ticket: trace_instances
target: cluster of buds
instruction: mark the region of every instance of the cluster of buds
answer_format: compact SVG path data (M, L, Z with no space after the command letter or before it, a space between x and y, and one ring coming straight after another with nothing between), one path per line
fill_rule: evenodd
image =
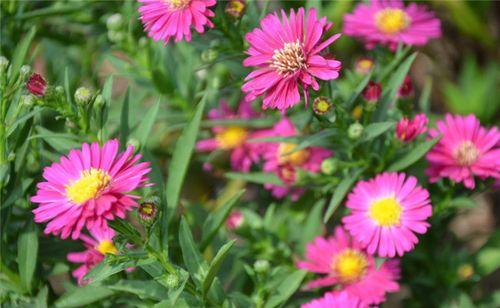
M122 29L124 24L122 15L118 13L111 15L107 18L106 23L106 24L108 31L107 35L109 40L114 43L119 43L123 41L125 37L125 35L123 29Z

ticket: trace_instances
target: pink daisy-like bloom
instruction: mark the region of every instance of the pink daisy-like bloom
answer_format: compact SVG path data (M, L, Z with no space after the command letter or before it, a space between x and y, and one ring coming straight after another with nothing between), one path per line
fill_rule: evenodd
M341 291L339 292L331 292L325 293L323 297L318 299L313 300L305 304L301 305L301 308L366 308L370 307L369 306L361 302L359 298L352 296L349 292L345 291Z
M473 115L464 116L445 114L445 121L437 121L437 129L429 129L429 136L433 138L442 135L441 139L430 152L428 152L426 158L430 165L426 172L430 178L430 182L435 182L442 178L449 178L453 181L459 183L463 183L466 188L470 189L474 189L475 185L474 175L483 180L489 177L500 180L500 133L497 127L488 128L482 127L478 119Z
M86 250L82 252L69 253L67 256L68 261L75 263L81 263L83 264L72 272L72 276L77 280L79 285L84 285L90 282L90 280L84 278L90 270L98 264L104 259L106 254L117 254L118 252L113 242L113 238L115 234L113 230L109 228L102 229L98 228L95 228L90 230L91 237L81 233L79 238L82 240Z
M201 152L211 152L218 149L231 152L230 160L231 162L231 168L237 171L241 171L246 172L250 170L251 165L259 160L258 144L247 142L248 139L254 138L258 137L259 133L253 132L244 127L234 125L232 126L215 126L211 129L215 136L212 138L201 140L196 144L196 149ZM258 114L252 110L250 102L241 102L236 113L232 111L230 107L223 101L221 101L219 109L212 109L208 115L209 119L214 120L247 119L258 117Z
M364 305L375 304L385 301L385 296L387 292L394 292L399 290L399 285L397 281L400 275L399 260L387 260L377 267L375 263L375 258L363 249L363 245L353 238L352 239L342 227L336 227L333 236L326 238L318 237L306 245L306 252L305 256L306 260L297 262L297 268L326 276L313 280L306 285L306 289L333 286L338 286L352 297L359 298Z
M247 34L245 39L251 44L247 52L249 57L244 60L243 66L256 66L258 68L246 77L242 90L247 94L246 99L251 101L264 94L263 109L276 108L283 111L300 102L299 84L302 88L306 104L308 99L308 89L319 90L319 85L315 78L323 80L330 80L338 78L341 65L339 61L322 56L320 53L337 39L341 34L335 35L320 43L322 35L333 25L324 18L318 19L316 10L312 8L304 18L304 9L300 8L297 13L291 9L289 19L286 15L285 11L281 11L281 21L277 13L267 15L261 22L260 27Z
M112 220L116 217L125 218L126 212L137 206L136 200L140 197L127 193L136 189L147 185L150 164L146 162L136 163L142 156L133 154L134 150L133 146L128 146L125 152L118 154L119 143L116 139L106 142L101 149L97 142L90 144L84 143L81 150L71 150L68 156L63 156L59 163L55 163L44 169L43 176L46 181L37 184L38 190L36 195L30 200L40 205L32 211L35 215L35 222L40 223L50 221L45 228L45 233L59 235L64 239L71 235L73 239L79 238L82 228L87 227L87 229L107 227L107 220Z
M410 3L406 8L402 0L373 0L368 4L361 3L357 5L352 14L346 14L344 17L344 34L361 38L365 43L366 47L370 49L374 48L376 44L387 45L394 50L400 42L409 45L421 46L426 44L431 38L439 38L441 35L441 29L440 20L436 18L432 12L428 11L426 6Z
M412 176L407 176L403 173L383 173L367 181L359 181L348 197L346 206L351 209L351 213L342 219L345 227L355 239L361 243L367 250L371 254L377 253L380 257L393 257L397 255L401 256L405 253L413 249L418 239L415 233L421 234L425 233L430 225L426 220L433 214L428 191L417 185L417 179Z
M409 119L404 117L397 123L396 128L396 134L397 138L404 142L408 142L414 140L418 136L423 134L427 131L427 127L428 119L424 113L416 115L413 119Z
M175 42L180 42L184 37L186 41L191 41L191 26L199 33L203 33L206 26L211 28L215 25L208 19L215 15L209 8L216 4L216 0L137 0L142 4L139 8L140 18L148 35L156 41L162 40L166 45L172 36Z
M297 200L305 189L293 187L292 186L296 179L296 173L299 169L314 173L319 173L323 160L332 156L332 151L319 147L309 147L295 151L294 150L298 145L294 143L289 143L285 142L277 143L272 142L270 143L264 143L260 148L263 154L264 161L263 170L266 172L271 172L277 174L285 185L276 185L268 183L263 186L267 189L271 191L273 196L277 198L282 198L288 195L292 196L292 200ZM261 135L267 137L289 137L298 135L297 130L292 122L286 118L281 119L272 129L265 132Z

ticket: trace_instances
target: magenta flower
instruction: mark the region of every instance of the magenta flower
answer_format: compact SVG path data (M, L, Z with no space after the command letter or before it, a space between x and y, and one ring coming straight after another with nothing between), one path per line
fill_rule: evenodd
M411 96L413 93L413 85L411 79L409 75L407 75L404 80L398 91L398 96L404 98Z
M427 131L427 127L428 119L424 113L416 115L413 119L409 119L404 117L397 123L396 128L396 134L397 138L404 142L408 142L414 140L417 136L421 135Z
M491 177L497 180L500 179L500 133L497 127L489 128L482 127L478 119L473 115L463 116L446 114L445 121L437 121L437 129L430 129L429 136L434 138L442 134L442 137L433 149L427 154L426 158L430 165L426 171L429 177L431 182L435 182L442 178L449 178L453 181L459 183L463 183L466 188L470 189L474 189L475 185L474 176L483 179Z
M134 148L130 145L124 153L118 154L119 144L117 140L107 141L101 149L97 142L90 144L84 143L81 150L71 150L68 156L62 156L60 162L45 168L43 175L46 181L38 183L38 192L30 200L40 204L33 212L37 223L50 221L45 228L45 233L59 235L64 239L70 235L74 239L79 238L82 228L87 227L88 230L95 228L107 228L107 220L112 220L116 217L125 218L126 212L138 205L134 199L140 198L128 193L147 184L148 179L147 175L151 169L148 162L136 163L142 155L133 155Z
M345 227L355 239L361 243L367 250L371 254L377 253L380 257L393 257L397 255L401 256L406 252L411 251L419 240L414 233L424 234L430 225L426 220L432 215L432 207L430 203L428 191L417 185L417 179L412 176L407 176L403 173L383 173L367 181L359 181L348 197L346 205L351 210L350 214L342 219Z
M341 292L336 291L337 292L331 292L325 293L323 297L318 299L313 300L305 304L301 305L301 308L367 308L370 306L365 304L361 303L360 299L351 295L348 291L339 291Z
M244 221L244 217L242 213L241 212L237 210L233 210L227 219L225 224L228 229L233 230L238 228L242 225Z
M273 196L277 198L282 198L290 194L293 200L297 200L304 191L303 189L292 186L296 179L296 172L299 170L304 170L309 172L316 173L320 171L322 161L332 155L332 151L319 147L309 147L295 151L294 150L298 145L294 143L287 143L283 142L279 143L266 143L260 147L263 154L264 162L263 171L277 174L285 185L281 186L274 185L269 183L264 185L266 189L271 190ZM290 120L284 118L273 127L262 135L264 136L271 137L284 137L297 136L298 133L294 125Z
M357 5L352 14L348 14L344 15L344 33L348 35L362 39L365 43L366 47L370 49L374 48L376 44L387 45L394 50L399 43L418 46L425 45L429 39L441 37L441 29L440 20L436 18L433 13L428 11L426 6L410 3L406 8L402 0L373 0L368 4L361 3Z
M191 26L199 33L203 33L206 27L212 27L214 26L210 19L215 14L208 8L216 5L216 0L137 0L142 4L139 8L140 18L148 35L156 41L162 40L166 45L172 36L175 42L181 41L184 37L186 41L191 41Z
M360 299L365 306L369 304L377 304L384 301L386 292L394 292L399 290L399 284L396 282L400 275L399 260L387 260L380 265L376 266L374 257L365 251L362 244L350 237L342 227L336 227L333 236L327 238L319 237L306 245L306 260L297 262L297 267L314 273L326 275L310 282L306 286L307 289L331 286L338 286L340 290L344 290L352 297Z
M47 88L47 83L43 77L39 74L37 73L33 73L29 78L27 82L26 83L26 87L29 92L34 95L40 97L44 96L45 93Z
M75 263L81 263L83 264L72 272L72 276L77 280L79 285L84 285L90 282L90 280L84 278L87 273L104 259L106 254L117 254L118 252L113 242L113 238L115 234L113 230L109 228L102 229L98 228L95 228L90 230L92 237L82 234L78 237L82 240L86 250L82 252L69 253L67 256L68 261Z
M231 126L214 126L212 130L214 134L214 138L206 139L197 142L196 149L201 152L211 152L218 149L231 152L230 160L232 169L246 172L250 170L251 165L259 160L259 152L257 149L259 144L246 141L249 139L258 137L258 133L252 132L247 128L235 125ZM237 113L233 112L229 106L221 100L219 109L212 109L208 115L209 119L214 120L247 119L258 117L258 114L253 111L249 102L242 102L239 107Z
M245 36L250 45L247 53L249 57L244 60L243 65L258 67L246 77L242 90L247 94L246 99L251 101L262 95L264 96L263 109L276 108L283 111L300 102L299 84L302 88L306 104L308 100L308 89L319 90L319 85L315 78L326 80L337 79L341 66L340 62L320 55L320 53L338 38L340 34L335 35L320 43L322 35L333 25L324 18L318 19L316 9L310 9L304 19L304 9L300 8L297 13L291 9L289 19L286 15L285 11L281 11L281 21L277 13L267 15L260 23L261 27L253 30Z
M370 103L374 103L378 101L379 100L382 93L382 88L380 83L372 82L374 81L369 81L369 83L368 83L363 91L362 95L365 100Z

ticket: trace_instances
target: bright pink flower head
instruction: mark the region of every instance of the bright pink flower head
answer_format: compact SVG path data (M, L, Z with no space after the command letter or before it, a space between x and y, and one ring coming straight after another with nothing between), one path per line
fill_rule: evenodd
M394 292L399 290L399 284L396 282L400 275L399 260L390 260L386 261L377 267L373 256L369 254L362 248L362 244L350 237L342 227L336 227L333 236L327 238L319 237L306 245L306 260L297 262L297 267L314 273L326 275L308 283L305 288L314 288L332 286L338 286L352 297L359 298L364 305L371 304L376 304L385 301L385 296L387 292Z
M126 151L118 154L119 144L117 140L107 141L101 149L97 142L90 144L84 143L81 150L71 150L68 156L63 156L59 163L55 163L44 169L43 176L46 181L38 183L38 192L30 200L40 204L33 212L37 223L50 221L45 228L45 233L59 235L64 239L70 235L74 239L79 238L82 228L87 227L88 230L95 228L107 228L107 220L112 220L116 217L125 218L127 212L137 205L135 199L140 197L126 193L147 185L148 179L147 175L151 169L148 162L136 163L142 155L134 155L132 146L127 147Z
M245 36L250 45L247 53L249 57L243 61L243 66L254 66L258 68L246 77L242 90L247 94L246 99L251 101L264 94L263 109L276 108L283 111L300 102L299 85L303 88L306 104L308 99L308 88L312 87L315 91L319 90L319 85L315 78L326 80L337 79L342 64L338 61L321 56L320 52L326 48L338 38L340 34L335 35L320 43L322 35L333 25L324 18L318 19L316 10L312 8L304 18L304 9L300 8L296 14L294 10L290 10L290 16L287 18L285 11L281 11L281 21L277 13L267 15L260 23L261 27L255 29Z
M27 82L26 83L26 87L30 93L36 96L41 97L45 94L47 87L47 83L41 75L37 73L33 73L29 78Z
M73 277L77 279L79 285L83 285L89 283L90 281L84 279L85 275L94 267L104 259L106 254L117 254L118 252L113 242L113 238L115 234L113 230L109 228L102 229L98 228L96 228L89 230L92 237L82 234L78 237L82 240L86 250L82 252L69 253L67 256L68 261L75 263L81 263L83 264L72 272Z
M380 257L393 257L397 255L401 256L406 252L411 251L419 240L414 233L424 234L430 225L426 220L433 214L428 191L417 185L417 179L412 176L407 177L404 173L383 173L367 181L360 181L349 195L346 204L351 210L350 214L342 219L345 227L355 239L361 243L367 250L371 254L377 253Z
M397 138L404 142L408 142L414 140L418 136L426 132L427 128L428 119L424 113L416 115L413 119L409 119L404 117L397 123L396 128L396 134Z
M481 126L479 121L474 115L462 116L458 115L454 116L447 114L444 121L437 121L437 129L429 129L429 136L434 138L442 134L442 137L433 149L427 154L426 158L430 165L426 172L431 182L435 182L442 178L448 178L458 183L462 182L464 186L470 189L474 189L475 185L474 176L484 179L490 177L496 179L500 179L500 133L497 126L489 129Z
M348 35L361 38L369 49L373 48L376 44L387 45L394 50L399 43L418 46L426 44L429 39L441 37L441 27L439 19L435 18L434 14L428 11L426 6L418 5L411 2L406 8L402 0L373 0L368 4L361 3L357 5L352 14L348 14L344 15L344 33Z
M201 152L211 152L217 150L231 151L231 155L230 159L232 169L239 171L249 171L252 163L257 162L259 158L258 144L246 141L249 139L258 137L257 134L244 127L235 125L231 126L214 126L212 130L215 136L213 138L201 140L196 144L196 149ZM250 102L244 101L240 103L237 113L233 112L229 106L222 100L218 109L212 109L208 114L209 119L213 120L248 119L260 116L252 110Z
M265 162L263 168L264 172L273 172L284 182L285 186L279 186L271 184L264 184L265 188L272 191L272 195L278 198L282 198L290 194L293 200L297 200L304 191L303 189L290 186L295 182L296 173L299 169L314 173L320 172L321 164L324 160L332 155L332 151L319 147L308 147L297 151L293 150L299 145L293 143L280 142L282 143L264 143L261 148ZM292 122L286 118L284 118L271 129L262 134L264 137L289 137L298 135L297 130Z
M239 211L237 210L233 210L226 221L226 227L231 230L237 229L238 228L243 224L244 220L243 214Z
M368 308L369 306L361 302L359 298L352 296L349 292L345 291L335 292L331 292L325 293L323 297L318 299L313 300L305 304L301 305L301 308Z
M191 26L199 33L203 33L206 27L214 27L213 23L208 19L214 16L214 12L207 8L216 5L216 0L137 0L142 4L139 8L140 18L148 35L156 41L162 40L166 45L173 36L176 43L185 38L187 42L191 40Z

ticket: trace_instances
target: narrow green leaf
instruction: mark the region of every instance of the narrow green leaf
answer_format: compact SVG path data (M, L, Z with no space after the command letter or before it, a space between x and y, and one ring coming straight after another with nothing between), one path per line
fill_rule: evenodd
M120 131L120 138L122 148L126 143L127 143L129 134L129 110L130 92L130 88L127 88L127 90L123 100L122 108L121 112Z
M136 295L142 299L147 298L157 300L163 300L168 298L165 288L155 281L147 280L121 280L116 283L112 285L108 286L109 289L119 291L131 293Z
M76 105L72 98L72 93L70 87L69 70L67 66L65 67L64 76L64 87L66 99L68 104L70 104L74 112L77 108Z
M416 162L420 159L429 151L433 148L436 143L440 141L441 135L433 139L422 143L416 146L413 150L409 152L400 159L395 162L388 167L386 171L399 171L404 169L410 166Z
M303 228L301 228L300 236L299 240L301 241L299 245L301 249L310 241L320 234L323 227L321 223L321 218L323 209L326 203L326 200L322 199L316 202L312 209L308 214L305 222Z
M46 108L40 107L42 108L35 107L35 109L25 114L14 122L10 125L7 133L7 137L9 137L12 133L16 131L18 126L22 124L33 117L34 116Z
M200 249L202 252L207 247L217 233L220 228L224 223L231 212L232 209L236 204L240 197L244 194L245 190L242 190L229 199L219 210L214 213L212 213L208 216L203 225L202 231L203 231L202 239Z
M33 307L36 308L46 308L48 307L47 303L48 297L48 288L47 286L43 286L45 287L41 288L37 295L34 299L34 303Z
M420 95L419 102L418 104L420 108L423 112L428 113L430 112L430 100L429 100L432 88L433 83L432 78L428 77L425 81L423 89Z
M226 172L225 175L226 178L236 180L241 180L259 184L263 184L268 183L275 185L283 185L282 181L281 181L277 175L273 173L257 172L246 173L232 172Z
M363 136L361 137L359 142L365 142L373 139L384 133L395 126L395 122L389 121L387 122L382 122L372 123L366 126L364 130L363 131Z
M17 45L17 46L13 54L13 58L11 62L10 70L9 83L12 84L15 82L20 70L20 69L25 62L30 46L33 40L36 33L36 27L32 27L30 30Z
M102 94L105 104L105 108L102 109L100 122L101 128L105 127L105 125L108 119L109 108L110 108L112 98L113 82L113 75L110 75L106 80L103 87Z
M67 5L59 5L35 10L16 15L15 19L19 20L23 20L42 17L57 16L69 14L73 13L78 12L85 8L85 4L80 4L74 3Z
M369 82L372 75L372 71L365 76L348 99L345 104L347 108L351 108L350 107L359 96L365 88L368 83Z
M183 257L184 262L191 276L196 283L200 285L200 277L202 277L204 272L206 272L206 263L203 259L194 241L189 227L187 223L182 216L179 229L179 240Z
M270 308L277 307L283 304L294 294L296 290L300 287L301 283L306 275L306 271L295 271L284 278L282 283L278 287L277 289L271 292L271 295L266 303L265 302L264 308Z
M71 290L59 298L55 303L55 307L61 308L70 307L80 307L94 303L109 297L115 292L104 286L85 285Z
M71 149L81 147L81 142L78 141L79 137L75 135L71 134L59 133L55 133L42 127L43 126L37 126L36 129L39 133L38 135L34 135L28 138L33 139L40 138L49 144L53 148L61 153L65 153Z
M128 268L136 266L143 263L148 263L149 261L141 261L137 265L137 262L127 262L115 264L111 264L106 260L104 260L94 267L85 275L85 279L91 280L93 284L100 282L115 274L120 272Z
M326 223L330 218L333 214L336 209L340 204L362 171L362 168L350 176L346 176L339 184L333 194L332 199L331 199L327 210L324 217L323 222Z
M223 261L226 257L236 240L232 240L221 247L212 261L209 267L208 272L203 281L202 286L202 293L206 295L210 288L214 279L218 272L221 266Z
M160 104L159 98L156 102L141 119L140 123L133 135L140 143L143 148L145 146L150 134L156 119L159 110Z
M22 286L26 291L31 292L32 281L34 273L36 267L38 251L38 236L37 232L36 227L33 223L29 223L25 231L19 236L18 241L18 261L20 277L20 281Z

